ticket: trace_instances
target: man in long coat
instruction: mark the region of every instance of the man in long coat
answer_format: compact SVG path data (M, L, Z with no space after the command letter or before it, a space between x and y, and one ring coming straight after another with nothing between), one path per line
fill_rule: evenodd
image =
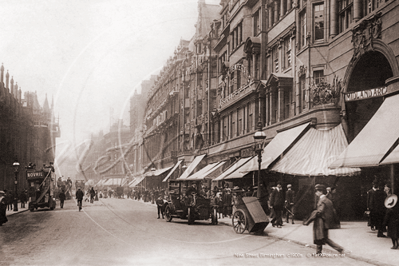
M386 210L384 203L386 196L385 192L378 187L380 187L378 183L373 183L373 191L370 195L369 198L368 207L370 211L370 215L371 225L374 225L378 231L377 237L386 237L383 233L383 222L385 214L385 208Z
M60 204L60 208L63 208L65 199L66 197L64 190L63 188L59 194Z
M5 192L4 191L0 191L0 226L2 226L2 224L7 222L8 220L6 216L7 203L6 196Z
M289 223L289 219L290 213L292 216L292 224L294 224L294 207L295 193L292 189L292 185L288 183L287 188L285 200L287 214L286 212L286 222Z
M314 244L318 245L317 246L316 253L321 255L322 251L322 245L328 244L329 245L340 253L343 253L344 249L340 246L331 240L328 235L328 230L335 228L335 224L336 218L335 219L336 214L331 201L326 197L325 192L325 186L318 183L315 187L316 192L315 193L319 198L317 205L317 209L313 211L311 215L303 224L308 226L312 221L314 222L313 231Z
M285 203L284 197L284 193L282 189L281 183L277 183L277 187L273 191L271 195L270 204L271 207L274 211L275 216L274 217L271 222L273 226L281 227L282 225L282 212L284 208L284 201Z

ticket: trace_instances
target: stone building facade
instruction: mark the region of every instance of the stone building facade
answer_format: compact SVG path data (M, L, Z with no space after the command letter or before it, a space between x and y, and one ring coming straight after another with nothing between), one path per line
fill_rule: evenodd
M14 170L12 166L14 161L18 160L20 167L18 177L18 191L28 189L28 184L26 180L25 168L30 163L36 164L36 169L41 169L44 164L49 165L50 162L54 162L56 142L56 138L60 137L60 130L59 125L53 114L53 102L50 107L46 96L43 107L39 104L36 93L29 92L25 92L23 99L21 89L11 76L11 78L8 72L4 74L4 66L0 67L0 103L1 107L0 132L0 170L1 174L0 179L0 189L14 191L14 183L15 179Z
M181 40L174 54L170 57L147 94L142 127L135 123L135 139L132 143L134 155L129 156L130 173L137 186L149 176L160 176L159 181L171 171L175 171L171 178L176 178L192 163L197 163L193 173L210 163L225 162L225 169L244 158L253 158L254 136L258 123L267 136L261 178L269 187L275 185L277 181L293 184L294 190L310 195L306 200L311 201L313 183L321 182L338 187L345 203L341 213L353 213L346 218L352 218L362 215L366 192L375 176L382 178L398 170L395 164L365 168L341 168L337 170L328 167L338 156L359 134L387 98L394 97L398 90L398 29L398 5L397 1L361 0L222 0L219 5L209 5L199 0L196 32L191 40ZM256 158L249 161L231 182L240 186L256 185ZM310 133L321 136L308 143L304 150L299 151L294 147L304 144ZM297 156L299 152L303 152L300 163L288 160ZM309 150L318 146L316 157ZM277 147L285 144L284 148L277 152ZM327 143L333 134L336 138ZM350 167L359 167L359 165L346 165Z

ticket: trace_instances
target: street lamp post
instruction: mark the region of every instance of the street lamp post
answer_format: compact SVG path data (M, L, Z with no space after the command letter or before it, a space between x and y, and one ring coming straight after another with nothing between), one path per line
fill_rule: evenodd
M263 143L266 138L266 134L262 131L262 124L260 120L257 125L257 130L254 135L255 147L255 151L258 157L258 179L257 194L257 198L260 199L261 197L261 189L260 184L261 179L260 175L261 171L262 153L263 149Z
M14 201L14 211L18 211L18 178L19 168L20 164L19 164L18 160L15 160L13 164L15 177L15 184Z

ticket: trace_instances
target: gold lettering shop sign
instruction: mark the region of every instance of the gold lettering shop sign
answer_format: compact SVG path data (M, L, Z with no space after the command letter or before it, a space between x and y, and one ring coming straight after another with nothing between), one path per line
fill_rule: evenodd
M345 93L345 102L355 101L360 100L371 98L384 96L387 92L387 87L384 87L380 88L375 88L367 90L353 92Z

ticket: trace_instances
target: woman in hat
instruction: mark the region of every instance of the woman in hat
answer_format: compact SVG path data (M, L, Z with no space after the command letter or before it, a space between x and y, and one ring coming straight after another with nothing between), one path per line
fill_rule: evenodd
M385 216L383 225L388 227L388 236L391 238L393 245L390 249L398 249L399 223L399 204L397 204L398 197L396 195L392 194L391 196L387 197L384 203L386 208L387 208Z
M5 193L4 191L0 191L0 226L2 226L2 224L7 222L8 220L6 216L7 202L5 197Z

